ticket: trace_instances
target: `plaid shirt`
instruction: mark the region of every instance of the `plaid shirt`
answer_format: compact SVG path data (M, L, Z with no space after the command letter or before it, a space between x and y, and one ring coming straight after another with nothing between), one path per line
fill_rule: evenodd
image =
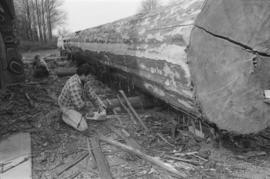
M85 106L85 102L83 101L82 97L86 95L86 94L83 93L83 86L81 81L78 75L76 74L75 74L67 81L58 99L58 101L59 105L70 109L77 109L79 110ZM85 86L85 91L90 99L90 100L94 102L96 106L98 106L99 109L105 108L104 104L102 102L98 96L96 94L93 88L89 87L91 86L91 83L86 83Z
M85 105L85 103L82 98L83 90L82 82L77 74L75 74L67 81L63 88L58 100L59 105L70 109L78 109L78 110L84 107Z

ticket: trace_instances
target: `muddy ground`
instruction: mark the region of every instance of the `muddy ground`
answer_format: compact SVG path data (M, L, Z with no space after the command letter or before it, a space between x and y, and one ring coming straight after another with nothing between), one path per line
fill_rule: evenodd
M224 178L270 178L270 169L269 140L265 136L263 143L261 137L254 136L247 138L241 137L238 141L230 140L226 137L218 141L214 139L211 132L205 132L205 137L201 138L189 132L188 127L190 118L182 113L174 111L164 104L157 103L151 109L136 109L140 116L151 132L146 132L139 123L135 124L128 114L126 114L124 110L120 110L119 120L113 118L103 121L88 121L89 129L89 136L93 135L94 129L105 136L118 141L124 143L124 140L112 131L109 126L113 126L119 130L125 129L132 137L142 147L142 151L150 156L157 157L163 161L170 164L178 170L186 174L188 178L205 178L209 179ZM78 132L61 121L61 113L57 105L57 97L60 93L65 82L69 77L58 77L52 73L48 79L33 79L30 63L34 55L38 53L43 57L54 58L58 55L57 50L32 53L28 53L24 54L25 69L27 77L25 84L11 86L4 90L0 91L0 98L1 102L0 111L0 141L15 133L20 132L27 132L31 133L32 145L33 179L69 178L78 179L94 178L99 178L98 169L94 166L91 155L86 155L88 152L88 138L82 133ZM110 167L110 170L114 178L125 179L141 178L150 179L168 179L177 177L170 173L144 159L135 156L111 145L100 141L101 147ZM93 76L90 77L91 85L102 99L107 99L116 98L117 90L111 88L106 85ZM68 168L76 159L83 157L78 163L73 166ZM49 63L53 73L54 63ZM257 139L257 141L247 141L245 140ZM113 111L108 111L109 115ZM162 138L157 134L161 134Z

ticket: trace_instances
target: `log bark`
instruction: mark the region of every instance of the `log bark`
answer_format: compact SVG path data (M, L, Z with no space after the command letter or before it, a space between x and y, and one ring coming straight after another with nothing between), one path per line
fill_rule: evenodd
M256 133L270 126L270 106L264 102L264 90L270 89L270 29L270 4L268 0L184 0L177 4L145 14L141 14L97 27L85 30L73 35L69 45L72 50L80 53L78 57L92 63L110 67L130 76L130 80L139 88L164 101L176 109L194 117L204 117L221 129L240 134Z

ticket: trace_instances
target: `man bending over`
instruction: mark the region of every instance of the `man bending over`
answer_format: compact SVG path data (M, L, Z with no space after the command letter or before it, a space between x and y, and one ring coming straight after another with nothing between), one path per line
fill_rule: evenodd
M83 101L83 97L84 89L84 85L87 79L87 76L90 72L90 67L88 64L84 64L80 66L79 66L76 72L76 74L69 78L64 86L60 95L58 99L58 103L63 114L62 117L63 121L74 128L80 131L84 131L88 128L85 117L84 116L85 111L90 111L91 103ZM98 113L94 113L94 115L98 114L100 114L96 116L105 115L106 115L106 111L105 108L98 97L91 87L88 91L85 91L88 95L98 107L100 112Z

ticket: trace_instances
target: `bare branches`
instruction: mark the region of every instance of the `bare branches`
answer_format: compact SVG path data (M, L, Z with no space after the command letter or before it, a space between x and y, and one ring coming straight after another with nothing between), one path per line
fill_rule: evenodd
M160 7L161 7L161 3L160 0L144 0L143 2L142 0L141 6L139 10L140 13L147 13Z
M64 2L63 0L15 0L15 7L16 11L17 19L16 23L18 31L18 35L24 40L37 41L41 41L45 42L48 40L52 40L53 36L52 32L56 25L60 25L64 23L66 19L66 13L61 8Z

